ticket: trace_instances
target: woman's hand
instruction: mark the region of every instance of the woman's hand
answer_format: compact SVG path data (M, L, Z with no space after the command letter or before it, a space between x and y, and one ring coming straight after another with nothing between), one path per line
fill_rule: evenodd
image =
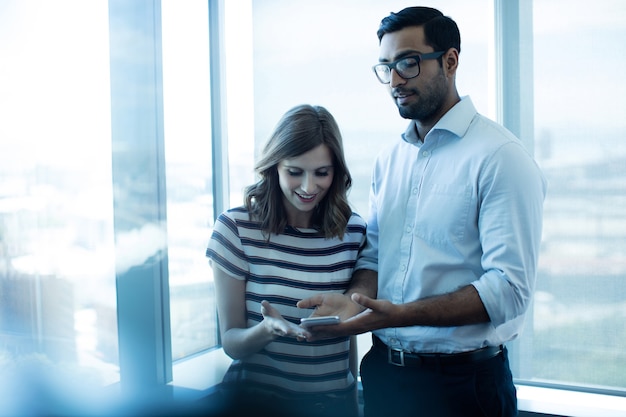
M275 337L290 337L304 339L306 335L304 330L297 325L287 321L282 316L268 301L264 300L261 303L261 312L264 318L262 323L270 334L271 334Z

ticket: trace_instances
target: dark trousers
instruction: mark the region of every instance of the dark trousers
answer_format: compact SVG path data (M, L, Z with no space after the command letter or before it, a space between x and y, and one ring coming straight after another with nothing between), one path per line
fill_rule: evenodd
M516 390L512 379L506 347L498 356L476 363L456 365L431 364L419 367L401 367L388 363L388 358L379 350L372 348L364 357L360 368L363 387L365 417L407 416L418 417L510 417L517 416L517 405Z
M356 389L352 392L334 397L322 395L294 395L287 398L278 396L270 392L260 392L239 386L220 389L220 412L210 417L343 417L357 417L358 411Z

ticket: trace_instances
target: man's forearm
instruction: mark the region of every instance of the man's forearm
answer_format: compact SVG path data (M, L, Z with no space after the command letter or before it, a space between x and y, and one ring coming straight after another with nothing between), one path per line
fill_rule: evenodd
M376 271L365 269L361 269L354 272L351 281L349 288L345 292L346 295L357 293L363 294L371 298L376 298L378 285L378 274Z
M399 326L412 326L416 325L440 327L459 326L489 322L490 319L477 291L471 284L454 292L437 296L422 299L402 305L401 317L397 317Z

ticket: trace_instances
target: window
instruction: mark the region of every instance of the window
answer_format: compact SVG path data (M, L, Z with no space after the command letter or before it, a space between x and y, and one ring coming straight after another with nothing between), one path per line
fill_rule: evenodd
M625 98L625 85L617 75L624 72L623 47L616 41L626 36L626 7L618 0L603 0L592 7L578 0L564 5L556 0L537 0L533 2L484 1L471 3L451 0L434 5L457 21L464 39L457 82L460 95L470 95L480 113L520 131L523 140L532 149L549 182L536 298L523 335L510 346L514 375L519 384L624 396L626 390L624 344L626 336L623 324L626 301L626 196ZM267 137L279 117L290 107L303 102L324 105L335 115L342 130L349 165L354 178L350 199L356 211L366 215L370 168L381 142L395 140L407 124L400 117L369 69L378 57L376 30L381 18L414 2L341 1L296 2L276 0L272 2L251 1L253 15L255 140L257 148ZM514 69L508 61L505 76L498 79L495 14L496 19L514 18L520 26L518 34L497 47L518 54ZM590 403L578 404L575 415L595 415ZM359 354L365 354L369 345L368 336L360 336ZM502 115L497 97L501 93L509 97ZM505 32L516 31L504 20ZM509 7L502 15L496 8ZM609 399L591 400L609 404Z
M626 159L626 145L623 140L626 135L626 84L619 75L626 71L623 46L613 46L626 36L626 5L619 1L603 0L592 5L579 0L568 2L566 8L557 0L535 0L533 10L535 155L550 183L545 206L544 229L533 321L522 338L519 378L541 384L556 384L589 391L606 391L626 395L626 352L623 347L626 339Z
M172 381L172 362L216 347L218 338L210 270L203 254L213 218L208 2L148 2L59 0L54 2L31 0L0 2L0 138L0 364L0 415L32 406L42 410L65 402L63 390L77 390L66 401L80 403L87 387L100 388L120 381L135 389ZM30 398L41 390L49 393L50 403Z
M205 380L179 384L177 373L219 379L228 360L219 348L210 270L203 254L220 198L239 206L243 187L253 181L254 156L285 110L304 102L326 106L339 121L354 182L350 198L356 212L366 215L370 169L381 143L396 139L406 126L370 69L379 54L375 29L385 14L415 4L409 1L344 0L337 1L241 0L148 1L17 0L0 2L0 380L0 414L47 407L38 396L43 388L77 402L92 400L82 389L127 380L140 386L173 384L201 390L208 387ZM549 180L536 299L523 336L511 345L513 371L521 387L554 387L566 394L562 402L574 403L571 392L588 391L612 397L586 397L569 415L594 416L599 405L623 414L626 389L624 344L626 305L626 159L625 84L619 75L626 72L621 39L626 38L626 7L621 0L600 0L591 6L581 1L536 0L532 2L444 0L434 5L458 21L464 41L457 87L462 95L469 95L480 112L494 119L501 118L495 94L515 91L515 78L499 85L495 62L498 47L507 48L532 61L518 63L526 90L516 98L532 134L524 136ZM496 47L494 16L503 4L520 8L503 14L517 18L524 32ZM225 81L210 82L210 54L223 66ZM216 173L216 150L228 141L228 161ZM229 137L216 132L216 111L221 110ZM563 410L542 405L532 411L562 414ZM369 337L360 335L360 355L368 351ZM519 391L537 399L541 391ZM213 34L225 35L222 45Z
M111 133L108 24L107 3L74 1L38 2L5 1L0 4L0 138L0 305L0 374L4 376L22 364L69 368L80 367L86 379L104 384L119 381L114 229L113 188L111 162Z
M174 361L217 346L217 321L215 309L211 270L203 255L213 221L213 209L211 163L211 96L209 70L209 22L208 1L183 2L163 1L162 6L164 132L167 190L168 256L172 337L172 354Z

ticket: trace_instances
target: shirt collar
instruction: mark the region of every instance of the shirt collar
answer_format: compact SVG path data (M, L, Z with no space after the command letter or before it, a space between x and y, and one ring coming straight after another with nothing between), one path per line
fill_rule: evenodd
M450 132L458 137L463 137L467 131L473 118L477 112L469 96L465 96L447 112L443 116L433 127L427 135L428 137L434 130L445 130ZM402 135L403 140L412 144L419 144L422 142L419 138L417 133L416 122L412 120L407 129Z

